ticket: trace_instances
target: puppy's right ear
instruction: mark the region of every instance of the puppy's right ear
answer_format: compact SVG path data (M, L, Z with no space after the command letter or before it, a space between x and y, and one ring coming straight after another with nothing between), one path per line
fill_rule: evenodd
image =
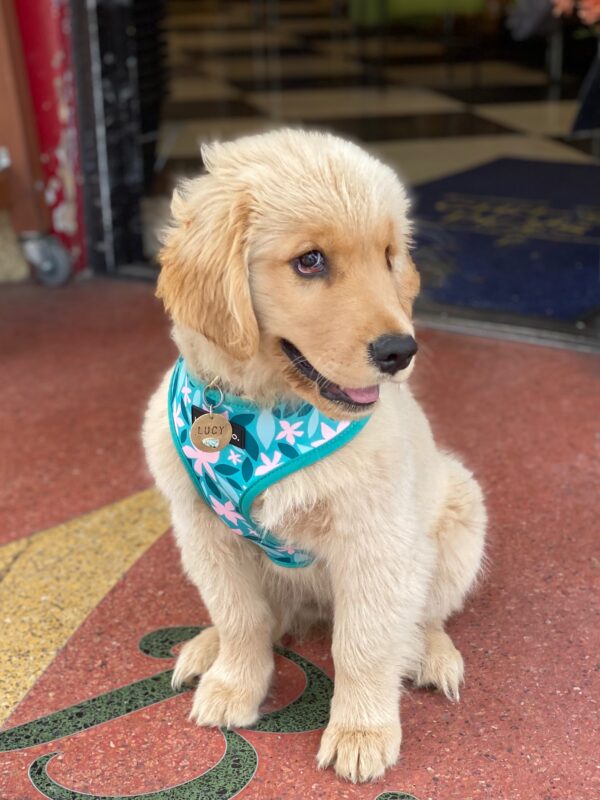
M248 213L248 200L240 190L228 190L227 183L210 174L182 183L174 193L171 209L173 218L172 223L163 238L163 246L159 256L161 267L156 292L175 321L195 330L239 360L248 359L257 351L259 338L258 327L251 303L245 237Z

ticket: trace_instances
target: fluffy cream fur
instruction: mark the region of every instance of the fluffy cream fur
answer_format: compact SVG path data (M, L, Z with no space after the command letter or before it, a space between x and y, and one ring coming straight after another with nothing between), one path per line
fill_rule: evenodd
M185 571L198 588L214 625L183 647L173 678L178 686L201 675L190 715L201 725L245 726L255 722L272 678L274 642L300 620L332 620L335 687L329 724L322 737L317 763L355 782L375 779L397 760L401 738L399 695L403 677L436 687L455 700L463 677L463 659L444 630L444 621L461 607L481 568L486 521L482 492L471 474L455 457L437 450L428 422L404 382L412 367L390 380L378 373L365 355L368 342L385 332L412 332L410 314L419 279L408 255L407 201L395 174L355 146L331 136L284 130L213 147L204 154L209 174L185 185L174 197L172 226L165 236L159 292L174 320L174 338L192 373L204 380L218 375L224 387L265 406L282 397L308 399L333 416L352 417L319 396L314 386L297 375L279 349L280 338L289 338L324 375L343 386L381 385L381 395L367 427L343 449L270 487L254 504L253 517L283 540L315 553L318 561L307 569L275 567L256 546L231 534L199 497L174 449L167 420L168 374L150 401L143 433L148 462L158 486L171 503L173 524ZM325 251L332 265L332 280L304 280L293 274L289 260L316 246Z

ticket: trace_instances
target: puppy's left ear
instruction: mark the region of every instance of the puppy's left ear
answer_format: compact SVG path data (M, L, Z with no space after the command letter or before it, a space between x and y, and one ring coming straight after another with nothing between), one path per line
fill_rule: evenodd
M410 254L410 249L413 242L412 225L410 218L410 201L403 186L394 171L390 170L388 174L392 178L386 194L392 204L391 222L392 228L391 236L396 245L393 261L393 275L400 304L408 318L412 319L413 304L420 291L421 283L420 275Z
M421 285L420 275L412 258L408 254L405 274L403 275L401 289L401 301L406 311L411 315L414 302L419 293Z
M402 309L410 319L412 316L413 305L415 300L419 293L421 282L419 273L409 253L400 257L400 264L399 268L393 270L398 295Z
M183 183L174 193L171 209L173 220L163 239L163 247L159 255L161 266L156 292L175 321L197 331L238 360L246 360L257 352L259 340L259 331L251 300L248 271L246 235L249 202L242 190L233 187L227 182L210 173L199 178Z

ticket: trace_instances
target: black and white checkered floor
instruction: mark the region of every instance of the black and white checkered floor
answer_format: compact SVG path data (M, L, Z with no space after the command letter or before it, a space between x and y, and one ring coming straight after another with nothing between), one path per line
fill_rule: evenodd
M411 186L503 156L516 156L575 162L592 159L567 139L576 110L576 81L567 80L559 99L550 100L546 73L506 60L450 60L444 41L415 34L357 35L346 13L332 14L332 3L322 0L284 0L280 2L252 2L204 3L176 0L169 5L168 30L171 94L164 111L158 158L167 175L189 174L199 170L198 142L233 137L287 124L325 128L365 143L391 163Z
M144 210L147 255L152 257L158 246L155 234L168 214L168 199L177 178L200 173L202 166L199 147L202 142L226 139L288 125L330 130L361 143L396 169L409 189L503 158L566 163L599 165L590 145L569 135L578 107L576 96L583 76L566 75L560 86L550 86L546 72L516 58L498 33L476 40L472 34L448 36L431 25L418 29L395 25L383 32L358 30L351 21L347 4L322 0L234 0L230 2L173 0L168 4L167 31L171 91L164 107L158 145L156 195L147 201Z

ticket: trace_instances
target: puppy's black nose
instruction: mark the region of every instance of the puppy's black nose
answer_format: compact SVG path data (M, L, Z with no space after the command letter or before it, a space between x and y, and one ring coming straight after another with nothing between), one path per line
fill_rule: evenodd
M377 366L381 372L387 373L393 375L399 371L407 368L418 349L417 343L413 337L409 335L386 334L380 337L371 343L368 348L371 359Z

